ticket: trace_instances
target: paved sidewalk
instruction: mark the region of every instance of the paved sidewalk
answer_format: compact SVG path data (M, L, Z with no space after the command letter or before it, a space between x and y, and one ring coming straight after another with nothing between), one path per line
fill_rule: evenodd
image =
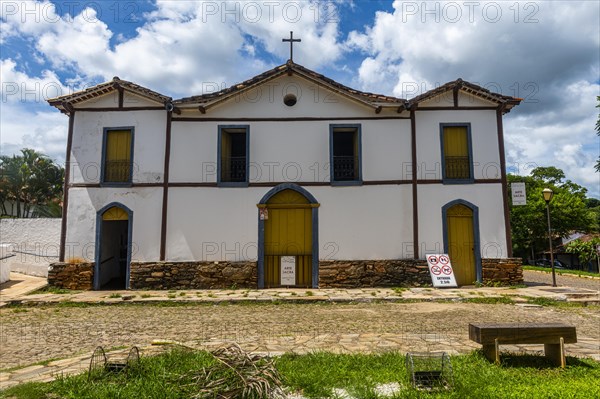
M527 298L545 298L558 301L581 302L587 304L600 304L600 290L559 286L537 285L520 288L502 287L481 287L469 286L458 288L437 289L431 288L417 288L395 289L390 288L322 289L291 288L255 290L257 289L177 290L128 290L106 291L76 291L66 294L56 294L50 293L30 294L47 285L44 278L28 276L11 272L11 282L0 285L0 307L10 304L50 304L68 301L94 304L103 303L112 304L127 301L132 303L169 301L182 302L271 302L275 301L304 303L318 301L335 302L404 301L461 301L476 298L496 298L509 297L516 302L527 302Z
M414 288L397 290L386 288L343 289L277 289L261 290L239 289L235 290L123 291L92 291L57 294L48 293L28 294L45 286L45 279L15 274L12 284L3 284L0 288L0 307L12 304L37 305L51 305L67 301L96 304L139 303L152 303L170 301L190 303L287 302L309 303L314 301L348 303L353 302L460 302L475 298L484 301L488 298L509 298L521 307L537 307L529 302L529 298L546 298L552 300L600 304L600 291L589 289L541 285L521 288L465 287L453 289ZM403 331L398 333L308 334L253 336L239 336L235 340L243 349L257 353L276 355L286 352L303 353L322 350L344 353L395 350L402 352L443 350L453 354L466 353L481 346L464 338L450 334L430 334L426 332ZM49 381L60 375L81 373L88 370L91 352L88 354L37 365L0 372L0 389L31 381ZM592 357L600 362L600 344L597 339L580 336L577 344L567 345L567 353L571 356ZM225 337L204 337L207 339L187 342L183 344L200 349L212 350L231 343L233 339ZM542 353L543 347L539 345L505 345L502 350L518 352ZM139 344L143 355L159 353L165 346L152 346L146 341ZM110 352L110 355L117 355L124 350Z

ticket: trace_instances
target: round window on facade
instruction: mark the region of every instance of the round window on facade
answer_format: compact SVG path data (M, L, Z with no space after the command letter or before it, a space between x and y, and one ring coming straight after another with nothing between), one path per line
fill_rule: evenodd
M290 107L295 105L297 101L297 99L295 95L293 94L287 94L286 96L285 94L283 101L285 105Z

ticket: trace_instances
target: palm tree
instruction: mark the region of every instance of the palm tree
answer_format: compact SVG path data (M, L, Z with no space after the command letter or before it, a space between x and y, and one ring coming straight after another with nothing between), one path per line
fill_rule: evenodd
M3 215L11 214L20 217L59 217L61 213L60 204L62 195L64 176L64 168L56 164L48 157L32 149L21 149L21 155L5 156L0 156L0 202ZM7 201L17 207L8 212L7 207Z

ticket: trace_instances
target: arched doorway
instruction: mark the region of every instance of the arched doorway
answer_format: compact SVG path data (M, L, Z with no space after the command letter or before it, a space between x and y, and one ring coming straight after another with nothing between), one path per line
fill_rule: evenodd
M443 209L444 233L444 247L445 251L449 256L453 267L456 280L458 285L470 285L477 281L481 282L481 263L479 247L478 218L478 211L477 207L465 201L457 200L446 205Z
M107 289L116 290L129 288L129 269L131 254L131 232L132 212L127 208L120 204L110 204L98 212L97 221L97 232L96 257L94 279L94 290Z
M259 239L258 282L259 288L269 288L285 286L302 287L318 287L318 236L317 232L318 214L318 203L310 193L295 184L283 184L278 186L265 195L258 205L259 209ZM285 270L292 270L293 274L288 273L286 278Z

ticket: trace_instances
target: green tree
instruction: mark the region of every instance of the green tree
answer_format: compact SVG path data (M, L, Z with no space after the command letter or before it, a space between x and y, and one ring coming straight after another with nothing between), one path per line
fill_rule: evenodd
M543 198L542 190L547 187L553 190L554 195L550 203L550 211L553 239L561 237L568 237L573 231L584 232L591 232L597 225L594 215L586 205L586 189L569 180L563 181L565 176L562 170L554 167L538 167L532 171L530 176L508 175L508 182L525 182L526 186L527 204L523 206L510 206L511 228L514 255L534 259L537 252L547 249L548 241L546 210L546 204Z
M580 239L573 240L566 245L566 251L577 255L581 264L586 264L593 260L600 260L600 237L593 237L588 241L584 241Z
M56 164L48 157L31 149L21 149L21 155L5 156L0 156L0 206L3 215L14 214L18 217L59 217L61 213L61 204L64 176L64 168ZM7 201L13 205L12 212L8 212Z
M600 136L600 113L599 113L595 128L596 132L597 135ZM600 155L599 155L595 168L596 172L600 172ZM600 96L597 96L597 99L598 103L596 107L596 108L600 108Z

